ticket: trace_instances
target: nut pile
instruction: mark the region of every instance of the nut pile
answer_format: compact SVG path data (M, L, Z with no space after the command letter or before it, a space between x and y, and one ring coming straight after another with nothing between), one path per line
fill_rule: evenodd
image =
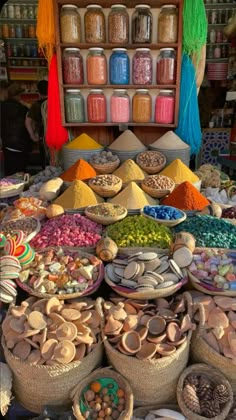
M12 351L13 355L18 358L33 364L48 365L67 364L73 361L81 361L87 354L93 350L100 340L100 317L96 310L94 301L76 302L66 304L54 297L48 300L44 299L39 300L33 297L29 297L18 306L12 306L2 324L2 329L7 348Z
M185 271L180 269L174 260L170 259L166 254L159 255L154 252L149 252L145 253L139 252L139 253L131 255L127 258L121 259L114 259L112 263L106 266L106 273L110 280L111 280L118 285L138 292L164 289L178 284L185 276Z
M151 188L162 190L172 190L175 184L174 183L171 178L161 175L151 175L147 177L146 177L143 182L145 185Z
M101 381L99 379L93 382L89 385L89 389L85 391L82 397L81 405L87 409L83 414L86 419L99 419L114 420L118 419L125 408L126 396L124 390L118 386L118 385L114 380L106 378L102 378ZM105 387L102 383L106 382Z
M236 299L234 298L219 296L210 297L203 294L193 300L202 304L205 317L205 332L203 337L210 347L212 347L217 352L227 358L231 359L234 365L236 362ZM197 313L195 317L196 322L200 321Z
M110 217L114 217L119 216L125 213L126 211L125 207L122 206L118 204L107 203L104 203L93 206L90 206L89 209L89 213L99 216Z
M128 356L134 356L141 360L157 359L163 357L173 354L187 339L188 331L195 328L195 324L192 323L190 316L187 312L187 305L185 295L179 295L170 301L162 298L156 299L154 304L147 301L139 301L127 299L115 298L110 301L105 301L103 305L105 318L104 332L112 346L118 351Z
M98 280L102 264L101 261L92 255L75 252L72 252L60 248L56 249L51 249L45 252L35 254L35 260L22 271L19 276L19 280L24 283L28 283L30 287L40 293L60 294L82 293L91 288Z
M185 405L193 412L207 418L212 418L217 416L221 413L224 406L228 401L230 397L227 387L222 383L217 384L210 380L206 375L202 374L191 374L187 376L185 381L182 395Z
M102 151L102 152L92 155L91 159L90 159L89 163L93 164L100 164L98 165L104 164L116 162L118 160L118 156L114 154L110 151L106 152L107 151Z
M141 153L140 153L137 158L137 163L147 167L157 167L163 165L166 160L164 155L162 153L155 151L146 151Z
M93 178L89 181L89 185L93 185L103 187L111 187L121 182L121 180L120 178L116 176L111 174L106 174L108 175L99 175Z

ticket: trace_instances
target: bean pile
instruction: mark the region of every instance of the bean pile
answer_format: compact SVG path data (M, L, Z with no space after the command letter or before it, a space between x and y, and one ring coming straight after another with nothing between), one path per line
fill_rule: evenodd
M145 185L151 188L163 190L172 190L172 189L174 186L174 182L169 178L165 176L161 175L151 175L146 178L145 179L143 182Z
M140 247L144 246L149 247L155 246L164 249L169 248L171 242L172 236L170 229L151 220L139 215L135 216L129 216L121 221L109 226L107 229L108 236L116 242L117 246L122 247L130 247L135 246Z
M184 222L175 228L175 232L185 231L191 233L195 238L197 247L225 248L229 248L233 249L236 248L236 227L230 223L222 219L218 219L207 215L202 216L198 216L190 217Z
M106 174L108 175L99 175L95 177L90 180L90 184L93 185L97 186L106 187L117 185L121 181L119 177L116 176L111 174Z
M138 163L142 164L144 166L150 167L154 167L162 165L165 161L165 156L160 153L156 151L147 151L139 154L138 159Z

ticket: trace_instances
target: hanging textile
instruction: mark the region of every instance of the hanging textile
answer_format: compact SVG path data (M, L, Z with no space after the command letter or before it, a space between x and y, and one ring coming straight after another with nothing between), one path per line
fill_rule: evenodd
M198 57L200 57L202 47L206 44L208 26L205 7L203 0L184 0L183 15L183 53L190 55L197 53Z
M55 26L53 0L39 0L38 5L37 26L36 30L36 34L38 41L39 49L42 50L49 64L53 55L56 42Z
M196 154L199 152L201 145L201 140L202 136L201 129L199 111L197 93L197 88L195 76L195 70L192 62L190 58L184 53L182 59L181 75L180 92L179 115L179 123L177 128L175 132L185 143L189 144L191 150L191 154Z
M60 102L59 87L58 74L57 61L56 54L54 54L51 60L49 72L48 87L48 110L47 121L46 142L49 148L53 148L57 150L60 150L65 142L68 140L68 133L66 129L62 125Z

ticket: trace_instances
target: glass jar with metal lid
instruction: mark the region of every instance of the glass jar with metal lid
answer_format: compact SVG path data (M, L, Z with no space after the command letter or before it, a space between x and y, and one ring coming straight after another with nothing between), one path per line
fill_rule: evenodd
M129 41L129 15L128 15L126 6L121 4L111 5L111 10L108 17L108 37L109 43L122 44L127 44Z
M80 92L80 90L76 89L67 89L65 95L65 112L66 122L71 123L81 123L85 121L84 99Z
M150 122L152 115L152 99L147 89L137 89L134 96L133 95L132 108L132 117L134 122L139 123L146 123Z
M177 7L174 5L169 4L171 5L163 5L161 9L161 11L158 18L158 42L163 43L176 43L178 38L178 14Z
M106 106L106 97L105 97L102 89L92 89L94 90L90 90L90 92L87 98L87 112L88 122L95 123L101 123L106 122L107 117Z
M174 91L172 90L168 90L162 89L164 90L160 90L159 94L156 99L155 110L155 122L161 124L171 124L174 122L175 102L175 98Z
M65 48L63 54L62 61L63 75L63 79L65 84L83 84L84 82L83 61L83 59L80 53L80 49L76 48Z
M133 84L142 85L148 85L152 84L153 69L153 65L151 53L149 48L138 48L133 58L132 65L132 74Z
M129 95L128 95L126 90L120 89L115 89L110 101L110 106L111 122L118 123L125 123L129 122L130 118L130 100Z
M61 9L60 21L61 39L62 43L77 43L81 42L81 20L77 6L68 4L69 5L63 5Z
M152 41L152 14L150 10L150 6L148 5L140 4L135 7L135 10L132 17L132 42L135 43L151 43Z
M85 41L88 43L102 43L106 42L106 33L105 18L104 14L102 10L102 6L94 4L93 5L89 5L87 6L87 10L84 17L85 33Z
M157 84L175 84L176 78L176 56L174 48L163 48L161 49L160 50L160 54L157 60Z
M103 85L107 83L107 64L106 57L104 54L104 48L93 47L89 49L89 53L87 57L87 80L88 84L97 85Z
M125 48L114 48L110 57L109 67L110 75L110 84L124 85L129 84L130 72L130 61L129 57Z

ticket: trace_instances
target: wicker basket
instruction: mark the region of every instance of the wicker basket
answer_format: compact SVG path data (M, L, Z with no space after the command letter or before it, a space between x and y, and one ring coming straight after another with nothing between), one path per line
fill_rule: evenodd
M118 183L111 186L100 186L93 184L92 179L91 179L88 184L91 189L98 195L106 198L113 197L121 190L122 186L122 181L120 178Z
M144 191L149 195L154 198L162 198L169 194L173 191L175 187L175 183L170 178L166 177L170 181L172 181L172 185L171 188L167 189L168 190L153 188L148 186L145 181L148 179L148 178L143 181L142 180L141 186Z
M119 415L119 420L129 420L132 418L133 410L133 394L129 384L122 376L110 368L104 368L102 369L98 369L85 378L82 382L80 382L73 393L74 394L73 403L73 411L75 416L77 420L85 420L85 418L81 412L80 407L80 400L83 389L87 386L92 382L97 380L101 378L109 378L114 379L120 388L124 390L126 396L125 399L125 410Z
M0 198L6 198L13 197L19 195L23 192L25 185L29 183L29 174L25 174L23 181L15 178L8 178L17 181L17 183L6 187L1 186L0 191Z
M118 216L109 217L103 216L99 216L94 214L89 211L90 207L94 207L92 206L88 206L85 210L85 215L91 220L97 223L99 223L105 226L107 226L114 223L124 219L127 215L127 209L124 208L124 213Z
M140 167L142 169L149 174L156 174L162 170L165 167L166 163L166 158L164 154L154 150L152 151L142 152L138 154L138 155L136 158L136 162ZM141 156L144 154L149 155L147 154L159 156L158 157L163 160L162 161L161 164L154 167L155 166L148 166L144 165L141 161Z
M39 220L34 217L24 217L26 218L11 220L7 221L2 223L0 227L1 231L4 233L8 225L19 222L19 220L25 221L28 219L30 219L34 221L35 227L33 231L24 238L24 242L29 242L39 233L41 228L41 224ZM16 229L13 230L17 230L17 227Z
M166 159L166 165L168 165L173 161L176 159L181 159L182 162L187 166L189 166L190 160L190 147L184 149L180 149L172 150L158 148L151 145L149 147L150 150L160 151L159 152L165 155Z
M133 414L135 418L140 418L144 420L147 415L152 411L155 411L161 409L166 409L173 410L177 412L180 412L180 410L178 406L173 404L164 404L160 405L154 405L142 407L139 407L135 409Z
M15 280L19 287L31 295L40 298L44 298L49 299L52 297L56 297L60 300L69 299L73 299L91 295L97 291L104 277L104 267L102 261L99 265L99 272L98 277L95 283L91 286L82 292L78 292L70 294L52 294L39 292L30 287L29 285L20 281L19 278ZM77 253L84 257L90 256L88 253L78 250L78 248L66 247L59 247L62 248L67 251L74 252L79 252ZM49 247L51 248L47 248L40 250L37 251L41 253L42 253L53 249L57 247Z
M182 216L182 217L176 220L170 220L158 219L146 214L145 214L143 210L141 210L141 215L149 219L158 223L166 226L170 228L176 226L186 220L187 216L183 211L179 210L181 212Z
M120 161L118 158L115 162L111 162L103 164L96 164L93 162L89 162L91 166L95 169L98 174L110 174L114 172L119 166L120 165Z
M177 387L177 398L179 406L182 412L188 419L195 420L209 420L209 418L199 415L189 410L185 404L182 396L184 384L185 380L189 374L202 374L217 384L224 384L228 391L230 396L229 400L225 405L220 415L211 418L211 420L222 420L226 419L229 412L232 406L233 402L233 392L229 382L226 379L221 372L214 368L205 364L196 364L191 366L184 370L179 379Z

